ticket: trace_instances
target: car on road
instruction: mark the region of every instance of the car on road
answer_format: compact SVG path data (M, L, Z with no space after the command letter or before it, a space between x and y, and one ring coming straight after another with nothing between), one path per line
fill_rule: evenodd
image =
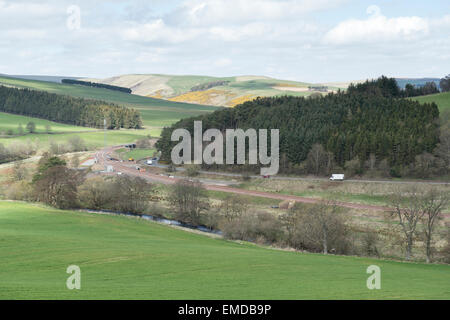
M134 158L131 157L127 160L131 162L134 161L135 161Z
M121 172L117 172L117 175L122 175L124 173Z

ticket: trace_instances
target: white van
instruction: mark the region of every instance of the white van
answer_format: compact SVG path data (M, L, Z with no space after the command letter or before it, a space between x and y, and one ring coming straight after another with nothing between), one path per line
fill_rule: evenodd
M344 174L332 174L332 176L330 178L331 181L343 181L344 179Z

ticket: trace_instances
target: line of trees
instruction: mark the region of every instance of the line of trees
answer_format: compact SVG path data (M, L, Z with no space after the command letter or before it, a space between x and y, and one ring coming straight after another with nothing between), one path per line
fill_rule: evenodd
M381 95L385 97L392 98L404 98L438 93L440 92L435 83L433 82L428 82L423 86L419 86L417 87L411 84L407 84L404 89L400 89L395 78L390 78L383 76L375 80L366 80L365 82L356 84L350 84L347 90L350 93L362 93L372 95Z
M450 198L448 192L440 192L432 188L424 192L413 187L405 191L399 190L393 193L389 201L391 210L389 215L394 221L387 221L385 230L361 230L350 222L349 217L333 199L316 204L296 203L286 211L276 215L265 211L261 212L251 208L247 199L241 196L232 194L227 196L218 203L210 201L208 194L201 183L191 180L180 180L170 188L166 199L175 214L170 217L191 225L201 225L214 229L220 229L226 239L242 240L312 252L327 254L348 254L380 257L385 249L395 243L396 239L405 251L406 261L418 258L412 254L417 241L421 240L427 263L435 259L437 235L441 232L443 213L448 206ZM147 213L168 217L149 204L154 200L156 192L152 184L141 178L124 175L111 177L103 177L99 176L87 178L87 172L70 167L64 159L45 154L40 160L31 182L27 181L27 168L18 163L13 166L13 177L17 182L8 188L8 199L39 201L58 208L85 208L139 214ZM439 260L450 262L450 231L447 246L440 251Z
M176 213L175 218L183 222L193 225L201 225L221 230L225 238L236 240L242 240L293 248L306 251L327 254L349 254L381 257L382 245L381 233L352 227L348 216L343 209L334 200L325 200L317 204L309 204L295 203L291 208L277 216L267 212L256 212L251 210L247 200L237 195L229 195L222 200L218 206L212 206L205 190L201 183L191 180L181 180L173 186L169 195L169 202ZM433 255L436 251L435 242L444 211L450 200L450 195L446 192L441 192L431 188L425 192L413 186L404 192L399 189L392 194L389 201L391 210L388 216L395 222L388 221L390 237L394 239L400 238L400 246L405 249L405 260L412 260L415 241L422 240L426 260L429 264L433 259ZM443 252L445 257L446 248Z
M450 75L447 75L447 76L441 79L440 82L440 87L443 92L446 92L450 91Z
M114 104L96 100L91 100L27 89L20 89L0 86L0 111L45 119L52 121L80 126L102 128L105 117L107 121L107 128L112 129L129 128L138 129L142 128L142 121L139 113L137 110L120 106Z
M100 83L85 81L76 80L72 79L62 79L61 82L66 84L79 85L87 86L91 87L102 88L111 90L118 91L130 94L132 93L132 90L128 88L112 85L111 85Z

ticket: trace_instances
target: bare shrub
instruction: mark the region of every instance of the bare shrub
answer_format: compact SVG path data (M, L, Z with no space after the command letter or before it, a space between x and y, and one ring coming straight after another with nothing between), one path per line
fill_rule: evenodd
M176 218L183 222L195 225L199 224L202 213L206 211L209 207L209 200L205 190L200 182L196 181L180 180L172 187L169 197L169 201L176 213Z
M364 232L361 238L361 242L362 244L361 248L362 250L362 254L366 255L367 256L373 256L380 257L380 252L378 248L379 238L378 234L374 232L366 231L368 232Z
M112 208L118 211L139 214L146 212L149 204L150 196L153 190L153 185L146 180L140 177L133 177L125 175L114 177L113 183L110 184L112 192L110 193L113 195Z
M225 238L237 240L256 241L267 243L272 243L279 242L283 236L282 226L280 220L273 215L265 212L263 213L245 213L240 217L231 221L227 220L223 221L220 226Z
M70 151L75 152L86 151L87 149L84 140L80 137L76 135L74 136L73 136L68 139L68 143L70 147Z
M228 195L222 202L220 206L220 210L226 220L230 221L236 219L237 219L242 216L242 214L246 212L248 208L248 204L246 200L241 196L237 195Z
M348 254L352 249L350 229L347 226L345 217L343 216L341 208L338 207L335 202L329 201L314 205L307 206L297 203L288 214L283 217L285 227L288 231L288 243L295 248L315 252Z
M7 199L14 200L28 201L32 201L34 200L33 193L33 189L32 185L28 182L24 181L20 181L13 183L7 187L9 188L5 190L6 195L5 195Z
M189 177L194 177L199 175L200 171L200 169L198 165L190 165L188 166L187 167L186 172Z
M107 209L113 199L113 191L111 186L101 177L95 177L88 179L80 186L78 194L81 206L91 209L97 209L95 210L103 209Z

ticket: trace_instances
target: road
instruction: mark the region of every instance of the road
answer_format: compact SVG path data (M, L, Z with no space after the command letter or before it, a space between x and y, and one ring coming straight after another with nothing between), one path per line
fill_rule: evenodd
M394 180L356 179L346 179L343 183L355 182L360 183L381 183L404 184L416 184L439 185L450 185L450 182L442 181L436 181L428 180L430 181L406 180ZM288 177L276 175L271 177L272 180L297 181L329 181L329 178L311 177ZM209 171L200 170L199 173L207 175L215 175L228 177L241 178L243 175L236 173L221 172ZM256 179L260 179L263 177L260 175L251 175L250 178ZM156 164L155 167L162 168L166 168L169 166L160 164ZM176 168L177 171L185 171L185 168L179 167L181 168Z
M127 162L111 161L109 155L118 147L109 147L97 152L96 157L99 164L106 166L112 166L115 172L120 172L129 175L142 177L151 182L156 182L166 184L175 184L180 178L175 177L171 178L167 176L159 175L148 172L142 172L135 169L136 164L131 164ZM226 181L209 180L205 181L199 180L204 183L204 187L208 190L226 192L230 193L257 197L281 200L285 200L306 203L317 203L321 201L320 199L309 198L297 196L279 194L241 189L225 185ZM367 205L344 202L337 202L338 205L342 207L356 209L366 209L380 211L386 211L390 209L382 206Z

